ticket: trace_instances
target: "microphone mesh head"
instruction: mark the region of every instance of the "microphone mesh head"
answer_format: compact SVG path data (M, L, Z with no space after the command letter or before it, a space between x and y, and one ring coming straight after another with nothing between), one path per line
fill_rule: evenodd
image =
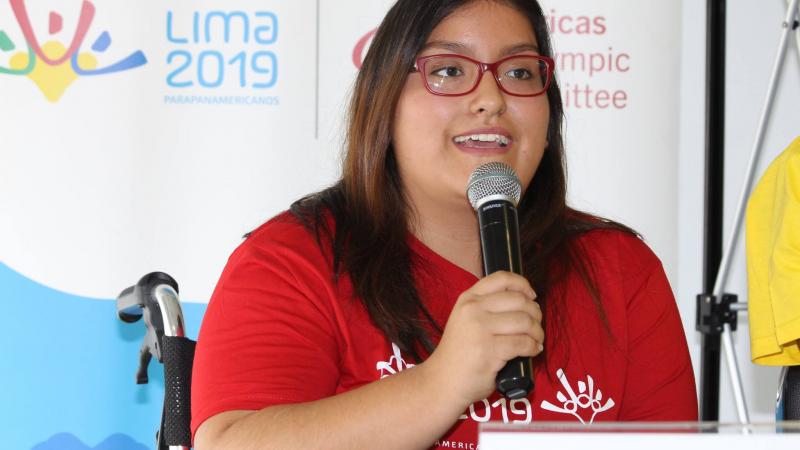
M477 210L478 206L488 197L505 197L509 200L516 206L520 199L521 193L521 183L511 167L499 162L491 162L482 165L474 170L469 179L467 189L467 196L473 208Z

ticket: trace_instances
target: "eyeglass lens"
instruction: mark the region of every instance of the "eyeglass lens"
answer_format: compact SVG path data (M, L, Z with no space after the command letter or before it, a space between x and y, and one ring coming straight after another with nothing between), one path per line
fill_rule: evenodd
M437 93L452 95L462 94L468 92L477 84L480 71L480 66L474 62L454 56L442 56L429 59L424 64L424 73L428 86ZM496 68L500 84L509 93L521 95L535 95L543 92L547 82L548 70L545 62L534 57L520 56L506 60Z

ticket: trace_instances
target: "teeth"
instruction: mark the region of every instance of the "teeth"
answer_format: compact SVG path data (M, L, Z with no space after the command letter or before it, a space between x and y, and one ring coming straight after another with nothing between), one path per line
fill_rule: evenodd
M468 140L484 142L496 142L503 146L507 146L509 143L509 139L505 136L497 134L475 134L471 135L459 136L454 138L454 142L459 143L463 143Z

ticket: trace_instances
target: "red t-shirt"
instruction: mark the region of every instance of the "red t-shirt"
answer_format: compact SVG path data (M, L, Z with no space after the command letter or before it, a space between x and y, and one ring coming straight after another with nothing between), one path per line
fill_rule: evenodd
M206 418L230 410L258 410L271 405L312 401L339 394L411 367L400 352L371 322L362 304L352 299L352 287L347 276L333 283L330 255L320 249L313 235L286 212L261 226L232 254L209 303L199 336L193 371L192 398L192 433ZM570 274L564 286L567 305L563 329L556 344L546 329L547 364L539 364L535 376L535 388L528 398L510 401L496 394L471 406L447 434L432 444L434 448L477 448L477 423L491 420L517 424L534 421L688 421L697 419L697 405L693 372L677 307L659 260L640 239L622 232L596 230L577 239L589 256L607 320L607 329L578 274ZM408 242L418 261L413 269L420 297L437 322L444 325L458 296L477 281L477 277L440 256L411 236Z

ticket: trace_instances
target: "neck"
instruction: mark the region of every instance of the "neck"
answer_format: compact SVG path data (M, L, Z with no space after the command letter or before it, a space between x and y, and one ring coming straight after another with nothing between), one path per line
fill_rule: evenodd
M443 208L439 205L427 208L416 205L414 209L416 213L410 227L412 233L429 248L454 264L478 277L483 276L480 242L476 213L467 205L467 209L462 206L450 208Z

